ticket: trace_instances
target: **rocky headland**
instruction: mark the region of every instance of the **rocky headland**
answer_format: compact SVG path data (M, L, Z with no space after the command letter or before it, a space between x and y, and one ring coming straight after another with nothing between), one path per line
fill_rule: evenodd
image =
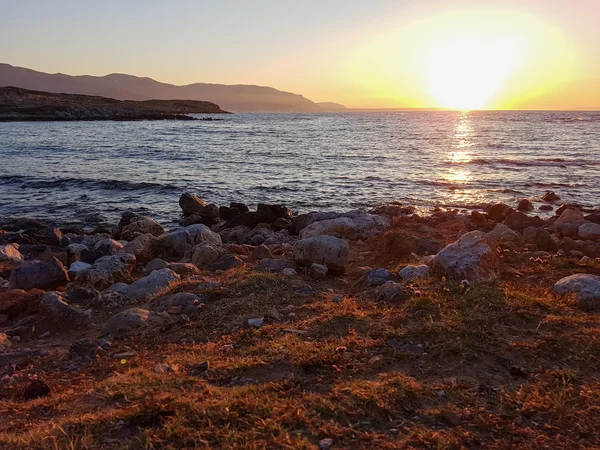
M145 120L196 120L190 114L198 113L211 114L228 114L216 104L204 101L182 100L155 100L139 101L119 100L105 97L71 94L61 94L29 90L13 87L0 87L0 121L90 121L107 120L122 121Z
M565 204L549 193L544 198L557 212L550 219L534 216L526 199L517 205L491 204L482 211L433 210L424 215L405 205L384 205L371 211L323 212L295 215L283 205L262 204L254 212L241 202L219 207L188 193L180 196L181 227L169 231L152 218L126 211L118 224L68 225L23 218L4 218L0 223L0 445L9 448L85 448L162 447L349 448L509 448L594 448L600 444L596 430L600 422L600 212Z

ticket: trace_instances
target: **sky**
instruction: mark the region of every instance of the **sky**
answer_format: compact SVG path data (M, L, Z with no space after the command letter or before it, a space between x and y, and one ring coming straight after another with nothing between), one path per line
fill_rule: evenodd
M174 0L170 1L108 0L97 2L62 0L0 0L0 62L52 73L103 75L122 72L180 85L198 82L263 85L301 94L314 101L333 101L352 107L442 107L464 109L564 109L600 107L600 0L370 0L237 1L229 0Z

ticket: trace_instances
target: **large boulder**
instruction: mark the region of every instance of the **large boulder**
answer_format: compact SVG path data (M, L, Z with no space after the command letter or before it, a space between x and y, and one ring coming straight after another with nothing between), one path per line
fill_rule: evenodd
M300 238L305 239L317 236L325 235L354 240L361 239L376 235L389 226L389 221L386 217L374 215L361 211L352 211L352 212L341 214L337 217L329 219L314 221L300 231Z
M57 324L61 324L68 327L86 324L90 321L90 313L74 307L65 301L61 293L57 292L47 292L42 297L39 304L39 313Z
M104 255L112 255L120 252L123 248L123 244L113 239L105 239L97 242L92 250L102 253Z
M456 242L447 246L438 253L432 260L430 264L433 268L440 270L451 276L459 278L465 278L476 283L491 283L495 282L498 276L499 266L499 261L498 257L493 249L493 245L489 237L484 233L480 231L472 231L464 235Z
M577 300L586 308L600 308L600 276L585 274L577 274L560 279L554 286L554 292L560 295L564 295L568 293L577 293Z
M95 261L93 265L88 269L77 273L74 281L81 284L90 285L100 290L104 289L116 283L123 282L130 282L132 279L130 273L136 262L135 256L124 253L115 255L102 257Z
M516 231L510 228L506 224L499 223L487 234L493 242L502 243L512 242L513 243L521 243L522 239L521 235Z
M196 196L188 193L183 193L179 200L179 204L181 208L184 215L189 216L201 213L206 206L206 203Z
M349 254L349 245L345 240L332 236L323 235L300 240L296 242L293 248L293 252L294 260L300 265L305 266L309 266L314 263L326 265L332 274L343 274L348 266Z
M0 245L0 261L16 262L20 262L24 261L24 256L20 253L18 244L7 244L5 245Z
M581 225L578 229L578 234L580 238L588 240L600 240L600 225L595 223L589 222L590 223L585 223Z
M193 247L191 251L190 259L191 263L195 264L198 268L206 268L215 263L225 254L225 251L221 245L216 245L212 243L206 242L207 243L202 243Z
M8 287L10 289L19 289L28 290L33 288L46 289L52 289L65 284L69 281L69 277L67 271L61 262L57 259L53 257L46 260L27 262L12 271L11 274Z
M134 239L123 246L122 251L124 253L128 253L134 255L138 261L146 261L151 259L152 257L154 243L158 240L153 234L147 233L145 234L138 234Z
M405 267L398 272L400 278L405 281L410 281L421 278L423 279L429 277L430 270L428 265L424 264L418 265L410 265Z
M146 217L138 216L133 218L130 223L122 228L121 234L121 238L127 241L131 241L140 235L144 235L148 234L153 236L158 237L165 233L164 229L156 220Z
M552 235L546 230L541 227L527 227L523 232L523 238L525 242L536 245L538 250L552 252L556 251L558 247L556 242L552 239Z
M145 277L139 279L129 285L123 283L119 283L111 287L110 290L118 292L134 300L139 300L153 295L163 290L171 285L171 284L180 280L179 275L169 268L163 268L165 269L155 270Z
M484 210L493 221L499 222L505 219L510 213L514 211L512 207L503 203L497 203L495 204L491 204L485 207Z
M183 256L185 252L190 250L195 246L202 243L210 243L216 245L221 245L222 241L220 235L210 230L210 228L202 224L196 224L162 235L156 245L157 252L169 256Z
M555 230L559 232L560 225L565 223L572 222L579 222L585 220L583 213L579 209L575 208L566 208L559 217L555 220Z

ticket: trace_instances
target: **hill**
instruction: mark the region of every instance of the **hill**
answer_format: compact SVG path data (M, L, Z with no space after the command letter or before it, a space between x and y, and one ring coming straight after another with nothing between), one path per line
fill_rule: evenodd
M123 100L133 100L138 101L156 99L162 100L177 99L198 100L216 103L226 110L240 112L318 112L323 110L318 105L300 95L282 91L269 87L249 85L231 85L198 83L182 86L158 82L150 78L121 74L112 74L104 76L74 76L62 74L50 74L0 63L0 86L13 86L27 89L57 93L81 94L107 97Z
M0 87L0 121L85 120L188 120L193 119L185 114L198 113L223 114L228 112L222 110L218 105L205 101L171 100L126 101L103 97L73 94L58 94L11 87Z

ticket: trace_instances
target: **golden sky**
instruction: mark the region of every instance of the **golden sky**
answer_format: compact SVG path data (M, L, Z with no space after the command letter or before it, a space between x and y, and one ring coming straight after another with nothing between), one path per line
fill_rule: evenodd
M0 62L51 72L102 75L114 72L146 76L168 83L181 84L200 82L265 85L301 94L314 101L333 101L353 107L440 107L464 109L565 109L600 107L600 0L380 0L369 2L361 0L306 0L302 2L259 0L254 2L185 0L157 2L108 0L96 3L67 0L53 2L0 0L4 18L0 33L0 41L12 43L0 47Z

